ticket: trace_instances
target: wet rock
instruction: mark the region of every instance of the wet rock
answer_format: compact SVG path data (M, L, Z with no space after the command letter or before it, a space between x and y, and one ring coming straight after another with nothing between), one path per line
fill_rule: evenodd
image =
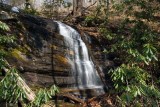
M73 52L66 49L68 48L64 46L64 38L56 32L58 32L57 24L52 20L29 15L18 15L18 23L16 23L11 21L7 22L11 27L13 35L14 34L18 36L16 37L21 39L17 41L18 45L16 49L12 50L11 54L13 56L8 58L9 63L16 67L21 72L23 76L30 85L33 84L39 86L39 85L44 86L50 86L56 83L60 86L70 85L75 83L75 79L70 77L71 66L68 62L68 61L65 57L66 54L73 54Z
M66 86L75 84L79 80L71 77L72 73L71 72L71 66L65 56L67 55L71 57L75 56L72 50L68 50L68 47L66 47L64 41L64 37L57 33L59 32L59 31L57 23L52 20L39 17L30 15L24 15L22 14L17 16L18 20L17 23L11 21L7 22L10 26L11 24L12 33L16 35L18 39L19 37L18 44L21 47L14 50L13 50L12 54L12 58L8 58L8 60L12 65L17 67L20 71L25 79L31 84L39 85L44 86L50 86L56 83L60 86ZM90 53L94 58L96 63L101 65L103 70L106 65L109 66L108 61L107 61L103 52L103 48L96 37L88 36L83 39L84 41L86 38L86 44L88 41L88 45Z
M6 12L4 11L0 11L0 20L5 20L10 19L10 15Z
M108 54L107 55L104 51L107 47L108 46L103 44L107 44L107 40L106 42L104 38L103 40L103 37L99 35L99 36L92 35L98 31L95 30L91 31L87 31L91 29L90 28L86 29L84 29L86 34L83 36L82 37L85 42L89 48L87 49L89 49L89 53L93 60L93 61L96 66L96 68L98 73L101 77L101 79L105 85L104 89L107 91L108 89L112 84L110 78L110 76L108 74L109 69L113 68L115 65L115 64Z

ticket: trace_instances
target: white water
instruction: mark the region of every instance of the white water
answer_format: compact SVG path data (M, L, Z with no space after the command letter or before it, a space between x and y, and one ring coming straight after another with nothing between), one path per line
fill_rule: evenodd
M66 55L66 57L71 65L72 67L73 76L75 76L76 82L76 87L81 88L87 88L102 87L102 83L98 75L94 65L91 58L89 57L88 50L85 44L82 40L80 34L74 29L69 26L64 24L60 22L57 22L59 27L59 31L60 33L64 38L65 44L68 48L67 49L74 52L74 55Z

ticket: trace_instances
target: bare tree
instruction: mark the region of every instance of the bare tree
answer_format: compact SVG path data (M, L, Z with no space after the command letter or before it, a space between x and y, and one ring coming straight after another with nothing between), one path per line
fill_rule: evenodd
M79 15L81 15L82 8L83 4L83 0L73 0L73 14L74 16Z

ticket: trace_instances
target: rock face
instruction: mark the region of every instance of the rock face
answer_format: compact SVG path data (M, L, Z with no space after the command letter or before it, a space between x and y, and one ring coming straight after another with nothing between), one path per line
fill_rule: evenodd
M11 52L12 54L12 58L8 58L8 59L10 63L18 68L22 74L22 75L30 85L47 86L45 87L50 86L56 83L60 86L64 86L73 84L74 82L73 78L72 78L68 75L70 75L69 70L70 72L71 67L66 58L65 59L65 54L68 53L72 54L72 52L68 52L65 47L64 44L63 38L61 35L57 34L58 28L56 23L51 20L47 19L40 18L28 15L19 15L18 18L17 22L9 21L8 20L9 25L12 25L11 28L19 40L17 40L19 47L18 47Z
M62 35L58 34L59 31L57 23L52 20L38 17L29 15L18 15L17 18L10 20L5 20L10 26L11 29L13 34L18 38L17 43L17 44L11 52L12 56L11 58L8 58L9 63L17 67L17 69L21 72L22 76L30 86L47 87L52 86L50 85L56 84L61 87L66 87L71 86L76 83L76 81L74 77L72 77L71 69L71 65L68 62L67 58L65 58L65 54L69 54L73 55L75 53L71 51L68 51L66 46L64 44L64 39ZM96 67L98 69L103 73L101 69L105 69L105 65L106 59L103 53L103 49L101 45L97 39L92 37L92 36L87 35L89 36L82 36L83 40L88 44L88 49L89 47L90 54L97 65Z

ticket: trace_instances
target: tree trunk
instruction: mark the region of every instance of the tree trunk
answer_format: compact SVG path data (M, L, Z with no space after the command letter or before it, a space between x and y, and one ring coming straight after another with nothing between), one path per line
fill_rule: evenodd
M73 0L73 15L76 16L81 15L82 8L83 4L83 0Z

